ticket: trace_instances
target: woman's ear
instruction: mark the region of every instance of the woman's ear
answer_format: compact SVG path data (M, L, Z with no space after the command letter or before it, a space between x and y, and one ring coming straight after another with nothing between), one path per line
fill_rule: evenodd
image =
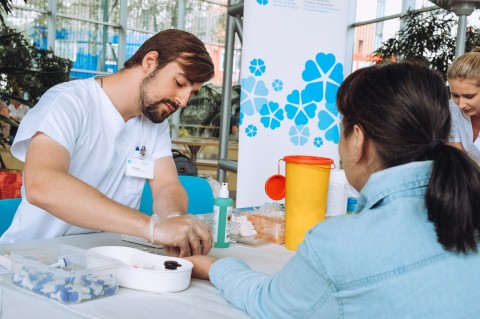
M353 150L352 155L357 162L361 160L363 156L365 139L364 133L362 127L357 124L353 125L353 130L351 138Z
M142 67L145 73L147 74L155 70L158 64L158 53L155 51L149 51L144 57L142 61Z

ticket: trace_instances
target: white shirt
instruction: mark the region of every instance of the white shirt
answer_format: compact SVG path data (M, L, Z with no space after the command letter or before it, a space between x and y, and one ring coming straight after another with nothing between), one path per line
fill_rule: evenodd
M97 189L108 197L127 206L138 209L145 179L125 176L127 157L133 157L136 146L146 146L145 160L152 160L171 155L171 144L169 133L168 120L158 125L140 115L125 122L108 97L93 78L83 80L77 80L59 84L46 92L36 106L29 111L22 121L11 149L13 155L23 162L32 137L36 132L41 131L65 147L70 154L70 166L69 173ZM14 242L39 238L47 238L90 231L68 224L45 211L28 203L25 198L25 190L22 186L22 201L10 227L0 239L0 243ZM53 188L55 181L51 181Z
M464 149L476 162L480 163L480 139L478 138L473 142L473 130L470 116L463 114L458 106L450 99L450 110L452 118L452 126L450 140L452 142L461 142Z
M21 103L17 109L13 104L10 104L8 108L9 110L9 116L14 119L18 121L21 121L25 115L30 109L28 106L22 104Z

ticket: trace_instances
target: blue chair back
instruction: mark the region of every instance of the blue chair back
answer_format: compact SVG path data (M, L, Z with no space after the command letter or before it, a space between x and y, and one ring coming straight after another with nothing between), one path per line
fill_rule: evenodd
M10 199L4 199L0 200L0 236L8 229L11 224L16 211L21 202L21 198L12 198Z
M187 192L189 203L187 212L191 214L204 214L213 212L213 203L214 201L212 189L209 182L203 178L195 176L187 176L181 175L179 178L181 183ZM139 210L149 215L153 214L152 204L153 200L151 190L148 182L146 182L142 196Z

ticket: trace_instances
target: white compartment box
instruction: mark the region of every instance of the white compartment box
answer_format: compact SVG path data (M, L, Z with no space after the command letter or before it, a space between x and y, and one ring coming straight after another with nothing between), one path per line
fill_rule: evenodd
M73 304L113 295L118 291L118 273L122 263L117 260L69 245L62 245L49 246L12 252L11 256L12 266L12 279L13 283L35 293L58 301L65 304Z

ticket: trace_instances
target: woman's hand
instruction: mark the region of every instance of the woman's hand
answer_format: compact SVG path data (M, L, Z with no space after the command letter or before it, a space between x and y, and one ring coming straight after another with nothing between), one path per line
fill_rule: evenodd
M201 279L209 280L209 276L208 274L211 267L216 260L214 257L210 256L195 255L195 256L188 257L184 257L184 259L186 259L193 263L194 265L192 272L192 277L196 278Z

